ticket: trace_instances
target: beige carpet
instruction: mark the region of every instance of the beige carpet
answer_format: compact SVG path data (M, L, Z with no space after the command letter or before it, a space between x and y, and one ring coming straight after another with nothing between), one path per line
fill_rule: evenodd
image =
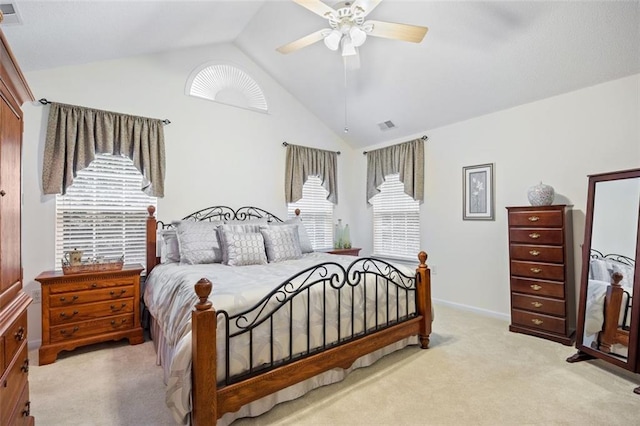
M261 417L237 420L234 425L292 424L299 425L520 425L640 425L640 397L631 391L640 383L640 377L598 361L569 364L564 361L576 349L537 338L508 332L506 322L438 305L430 349L408 348L384 358L371 367L357 370L343 382L316 390L295 401L279 405ZM63 354L54 364L40 367L34 365L30 371L32 411L38 425L46 426L63 425L174 425L164 401L161 367L155 366L152 342L134 346L116 342L98 345ZM31 359L38 359L35 351Z

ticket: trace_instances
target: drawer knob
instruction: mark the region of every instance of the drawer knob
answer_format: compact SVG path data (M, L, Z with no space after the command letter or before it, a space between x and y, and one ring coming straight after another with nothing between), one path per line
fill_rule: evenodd
M114 327L116 327L125 323L126 323L126 319L121 319L121 320L119 324L114 320L111 321L111 325Z
M543 304L539 302L531 302L531 305L535 307L535 308L539 308L543 306Z
M540 291L538 290L542 289L542 286L535 284L533 284L529 287L531 288L535 291Z
M61 318L71 318L79 313L77 310L74 310L71 316L67 317L67 316L66 312L61 312L60 315Z
M126 289L121 289L123 290L120 290L119 294L116 294L116 292L112 290L111 292L110 290L110 295L114 297L119 297L125 294L126 293Z
M74 327L73 327L72 331L69 332L68 330L64 329L63 328L60 332L63 336L68 337L72 336L72 335L80 329L78 328L80 327L76 326Z
M111 310L115 312L116 311L120 311L126 307L127 305L126 303L122 303L120 307L115 306L117 305L112 305L110 306Z
M6 194L7 193L3 190L0 190L0 196L4 197Z
M540 252L536 250L531 250L530 249L529 254L535 257L539 256L540 254Z
M530 222L535 222L539 221L540 218L537 216L532 216L528 217L528 219Z
M28 373L29 369L29 360L27 357L24 362L22 366L21 367L21 371L24 373Z
M533 233L529 234L529 237L533 239L537 239L540 238L541 235L537 233Z
M24 327L20 326L18 330L14 335L15 340L19 342L25 339L25 331Z
M92 289L93 288L97 288L98 286L98 284L94 282L94 283L91 284Z
M543 324L544 321L539 319L533 319L531 320L535 325L539 325Z
M535 274L538 274L543 271L542 270L541 268L534 267L530 268L530 271Z
M73 295L71 299L68 303L72 303L78 299L78 297L77 295ZM60 301L64 303L65 302L67 302L66 298L67 297L64 296L60 297Z

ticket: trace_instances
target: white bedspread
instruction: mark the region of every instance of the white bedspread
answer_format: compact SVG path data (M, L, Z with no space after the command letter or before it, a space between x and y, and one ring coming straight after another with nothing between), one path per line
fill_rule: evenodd
M146 306L158 323L172 358L161 361L169 364L167 382L167 404L172 409L176 421L187 423L190 409L191 370L191 313L197 301L193 286L201 278L205 277L213 283L213 292L209 299L218 313L223 309L231 316L257 303L269 292L288 279L305 269L323 262L336 262L346 267L357 258L350 256L339 256L322 253L305 254L302 259L271 264L235 267L218 264L194 265L165 264L156 266L147 279L144 296ZM357 333L365 328L363 318L357 318L351 323L349 311L352 303L358 306L366 306L367 328L386 319L387 297L390 302L389 320L397 317L396 305L401 316L407 314L407 302L402 296L395 300L395 291L387 293L384 284L368 279L366 299L360 288L353 294L346 288L341 301L343 314L338 318L334 293L326 299L314 296L322 290L313 291L308 299L295 301L290 309L280 309L274 317L274 359L285 357L290 353L289 340L291 334L294 354L306 352L308 340L312 347L322 346L324 338L328 342L336 339L339 328L341 337L349 335L353 329ZM341 380L347 372L328 372L312 384L294 389L284 399L275 395L265 407L245 410L235 415L222 417L221 423L227 423L240 416L260 414L282 400L292 399L317 386ZM270 324L266 321L253 335L254 352L251 357L253 367L270 362ZM248 335L231 344L230 375L245 371L249 368ZM217 341L218 371L217 381L224 380L224 326L219 316ZM400 348L407 344L407 340L363 359L353 366L369 365L384 354ZM413 276L415 272L401 265L396 265L406 276ZM306 323L307 311L311 320L311 329L307 340ZM289 333L290 313L294 319L293 333ZM375 306L376 286L378 290L377 296L383 303ZM322 310L335 315L322 316ZM326 338L320 331L326 327ZM306 318L301 323L295 319L302 317ZM300 280L293 282L294 287L300 284ZM248 321L256 319L248 316Z

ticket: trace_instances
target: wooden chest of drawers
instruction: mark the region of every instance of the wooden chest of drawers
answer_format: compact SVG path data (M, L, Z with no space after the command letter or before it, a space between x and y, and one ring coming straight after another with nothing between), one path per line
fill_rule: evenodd
M85 273L66 275L59 271L44 272L35 279L42 284L42 345L39 351L39 365L45 365L55 361L59 352L65 350L72 350L81 346L109 340L129 339L130 344L138 344L144 341L140 318L140 274L143 269L141 265L126 265L122 270Z
M531 207L508 207L511 308L511 331L537 336L569 345L573 343L575 336L575 286L573 277L571 209L565 205Z

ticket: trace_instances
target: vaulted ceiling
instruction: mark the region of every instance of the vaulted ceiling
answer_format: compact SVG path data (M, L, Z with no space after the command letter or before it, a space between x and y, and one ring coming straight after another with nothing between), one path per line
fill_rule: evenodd
M286 55L276 52L276 48L327 26L326 20L289 0L237 1L57 1L13 0L23 24L3 24L2 28L24 72L215 43L232 42L273 77L330 128L354 147L361 147L410 136L452 123L634 74L640 72L640 1L418 1L384 0L366 18L430 27L421 44L371 37L359 49L360 69L346 71L339 51L331 51L320 42ZM377 124L389 120L395 124L395 128L383 131Z

